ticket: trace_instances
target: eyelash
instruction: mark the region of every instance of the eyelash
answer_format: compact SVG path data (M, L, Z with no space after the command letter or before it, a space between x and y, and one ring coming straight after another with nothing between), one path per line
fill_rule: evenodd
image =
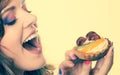
M31 13L32 11L27 10L28 13Z
M21 7L27 12L30 13L32 12L28 10L26 6Z

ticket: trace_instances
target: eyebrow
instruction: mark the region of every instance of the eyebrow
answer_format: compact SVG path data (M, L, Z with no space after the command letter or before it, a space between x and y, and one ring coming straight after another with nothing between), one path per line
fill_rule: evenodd
M15 6L12 6L8 8L3 12L2 11L2 15L7 12L9 11L13 11L15 8Z

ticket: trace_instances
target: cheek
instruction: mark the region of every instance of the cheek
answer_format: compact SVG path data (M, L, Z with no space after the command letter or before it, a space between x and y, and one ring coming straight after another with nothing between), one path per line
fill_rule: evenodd
M19 54L16 54L22 51L22 50L20 42L17 35L15 36L13 36L16 34L12 33L8 32L8 33L4 35L2 39L0 45L1 43L1 51L6 55L11 58L12 58L16 57L14 56ZM14 35L10 35L13 34L14 34Z
M10 39L12 38L6 35L2 38L1 43L1 51L7 56L11 58L13 58L14 54L12 53L15 53L14 47L15 45L13 44L15 43L11 41L14 41L14 38Z
M15 43L19 42L19 44L22 38L23 34L23 32L22 25L19 23L14 24L16 25L10 26L4 26L4 29L5 33L3 37L3 38L5 41L9 41L11 43Z
M1 41L1 44L9 49L14 49L16 47L20 46L21 40L21 36L23 36L19 34L22 33L8 28L6 30L5 28L5 33Z

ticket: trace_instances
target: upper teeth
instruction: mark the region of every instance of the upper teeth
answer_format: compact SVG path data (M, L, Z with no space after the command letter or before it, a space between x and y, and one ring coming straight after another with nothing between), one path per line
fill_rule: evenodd
M32 39L38 36L38 34L36 33L34 34L33 34L24 41L24 43L27 42Z

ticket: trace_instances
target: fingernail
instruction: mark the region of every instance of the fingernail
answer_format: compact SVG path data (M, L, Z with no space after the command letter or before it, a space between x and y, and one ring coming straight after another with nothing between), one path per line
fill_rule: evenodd
M75 54L74 56L73 54L72 59L76 59L77 58Z
M62 75L62 71L63 70L59 69L59 75Z
M91 63L91 61L84 61L84 65L85 64L87 65Z

